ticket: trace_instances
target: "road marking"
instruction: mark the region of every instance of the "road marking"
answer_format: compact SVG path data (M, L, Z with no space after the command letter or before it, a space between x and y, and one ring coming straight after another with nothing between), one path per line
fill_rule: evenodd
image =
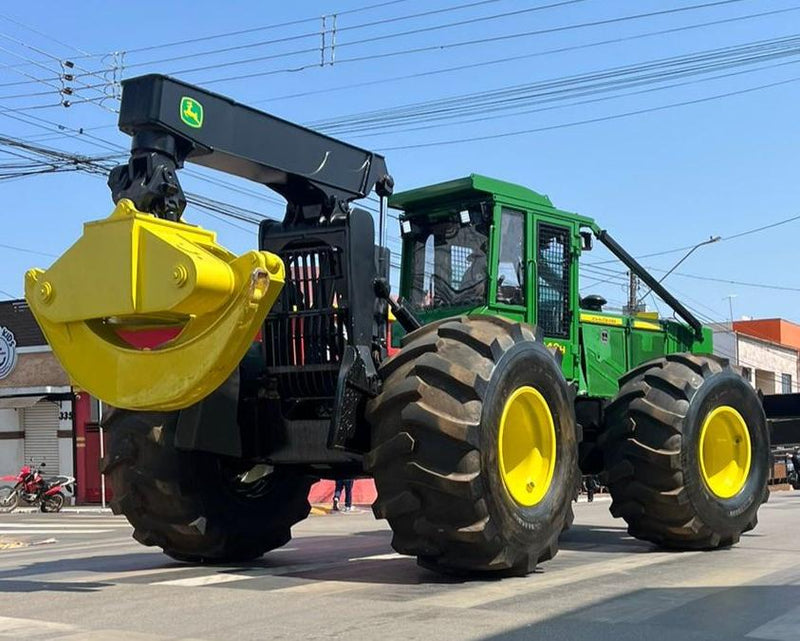
M645 552L633 553L621 558L584 564L543 575L537 575L521 578L512 578L489 584L483 583L459 589L454 587L445 592L420 599L414 600L415 605L461 608L470 608L484 606L493 602L563 585L586 580L587 576L597 577L602 574L611 574L622 573L644 567L688 558L704 552L683 552L679 555L669 552Z
M230 573L220 572L215 574L181 579L177 579L155 582L150 585L154 585L188 587L197 587L258 578L255 576L236 573Z
M384 559L405 558L401 555L394 553L351 558L319 563L294 564L264 568L243 568L240 573L232 573L220 572L216 574L204 576L161 581L150 584L152 585L160 585L186 587L194 587L226 583L236 581L245 581L270 576L276 576L327 569L359 561Z
M411 558L406 555L402 555L397 553L389 553L385 554L381 554L359 557L354 557L347 560L353 562L358 561L381 560L386 560L406 558L406 559Z
M794 608L785 614L772 620L747 634L747 637L759 639L765 639L773 641L796 641L800 635L800 606Z
M320 581L315 579L304 583L270 590L270 594L276 593L285 594L290 594L319 595L345 593L346 592L360 590L367 588L379 589L387 584L353 581L325 580Z
M113 529L131 529L127 523L123 524L118 523L100 523L86 524L64 523L38 522L36 523L0 523L0 529L15 529L24 530L29 528L42 529L52 529L54 530L66 528L73 529L91 529L99 527Z
M784 558L770 556L749 554L749 550L741 548L736 551L737 555L736 562L713 569L704 569L700 575L686 577L684 572L680 577L648 587L639 593L623 593L584 609L577 614L580 619L609 623L643 623L652 618L731 587L751 584L768 575L800 564L787 564ZM706 554L726 554L710 552Z
M104 529L73 529L69 528L61 529L28 529L24 530L18 529L4 529L0 528L0 535L8 535L12 534L16 535L31 534L91 534L112 532L112 530Z
M655 587L646 589L641 593L623 594L608 601L604 601L578 613L579 618L597 622L614 623L642 623L657 615L662 614L718 591L718 588L696 588L677 591L672 588Z
M69 572L61 572L52 578L48 577L45 582L50 583L106 583L123 579L136 578L153 575L164 574L189 570L197 570L199 566L188 564L170 567L156 567L137 570L136 569L124 570L112 573L84 573L76 575ZM31 574L25 576L36 577L40 577L49 574L47 572L39 574Z
M141 551L142 546L131 537L123 539L119 539L107 542L98 543L86 541L79 543L62 544L60 541L57 547L61 560L68 559L83 558L88 547L94 554L100 549L121 548L127 548ZM14 562L31 557L41 556L43 552L41 549L31 549L30 547L5 551L3 557L11 558L13 556Z
M39 634L58 632L67 632L77 629L72 625L29 619L0 616L0 636L7 637L13 639L32 638Z

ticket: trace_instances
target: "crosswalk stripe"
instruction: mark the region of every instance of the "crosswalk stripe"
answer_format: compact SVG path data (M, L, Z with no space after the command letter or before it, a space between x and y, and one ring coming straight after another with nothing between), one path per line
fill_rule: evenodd
M304 583L270 590L270 593L315 595L338 594L372 588L377 589L386 585L380 583L328 580L321 581L317 580L310 580Z
M0 636L6 636L17 639L24 638L33 638L39 634L73 631L75 627L71 625L38 620L12 617L0 616Z
M365 556L318 563L307 563L280 565L267 568L243 568L239 573L232 573L220 572L211 576L193 577L155 582L151 585L165 585L170 586L193 587L225 583L236 581L245 581L270 576L276 576L294 573L316 571L335 567L358 561L397 558L402 558L397 553Z
M0 523L0 528L7 530L10 529L23 531L29 529L51 529L55 530L62 529L95 529L99 527L110 529L130 529L131 526L126 523L105 523L87 524L65 523Z
M785 614L774 619L750 632L746 636L751 638L762 639L773 641L796 641L800 635L800 606L794 608Z
M152 585L188 587L198 587L203 586L257 578L256 576L240 574L241 573L230 573L220 572L215 574L192 577L181 579L166 580L153 583Z
M0 535L17 535L17 536L25 534L85 534L106 533L112 531L108 529L74 529L70 528L54 529L42 529L38 528L25 530L17 529L0 529Z
M523 578L510 578L498 583L473 585L465 588L453 588L442 593L415 600L415 604L440 607L467 608L485 606L493 602L536 592L543 589L566 585L580 581L585 581L587 576L596 577L600 575L620 573L648 566L677 560L677 555L669 552L639 552L620 558L584 564L578 566ZM681 560L704 552L685 552L680 555Z
M383 560L388 560L406 558L410 557L396 553L388 553L386 554L379 554L367 556L359 557L355 557L348 560L350 561L360 561Z

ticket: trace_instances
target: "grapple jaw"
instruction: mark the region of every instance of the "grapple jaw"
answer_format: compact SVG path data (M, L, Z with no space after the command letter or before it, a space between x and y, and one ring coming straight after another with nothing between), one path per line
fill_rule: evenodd
M130 200L121 199L109 218L85 224L83 236L47 270L31 269L25 275L25 296L53 351L75 384L112 406L145 411L168 411L188 407L218 388L237 367L261 327L284 282L284 265L276 255L263 251L250 251L238 257L216 243L215 233L139 212Z

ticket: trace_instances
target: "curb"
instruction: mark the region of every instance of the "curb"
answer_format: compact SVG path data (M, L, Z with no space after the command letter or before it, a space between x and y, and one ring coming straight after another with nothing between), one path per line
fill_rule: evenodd
M332 508L329 504L312 504L310 515L313 516L324 516L334 514L342 514L342 512L334 512ZM371 505L357 504L353 505L354 511L353 513L362 513L371 512Z
M61 509L59 513L74 514L106 514L113 515L112 509L108 508L85 506L68 506ZM34 507L24 506L26 507L17 508L8 514L26 514L39 513L40 509L38 507Z

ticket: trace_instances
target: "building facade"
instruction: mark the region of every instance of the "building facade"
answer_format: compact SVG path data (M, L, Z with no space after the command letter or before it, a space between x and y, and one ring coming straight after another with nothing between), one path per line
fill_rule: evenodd
M77 478L76 494L79 501L99 500L99 428L97 424L98 403L88 395L73 388L67 375L55 357L24 300L0 301L0 474L15 474L23 464L45 464L44 475L66 474Z

